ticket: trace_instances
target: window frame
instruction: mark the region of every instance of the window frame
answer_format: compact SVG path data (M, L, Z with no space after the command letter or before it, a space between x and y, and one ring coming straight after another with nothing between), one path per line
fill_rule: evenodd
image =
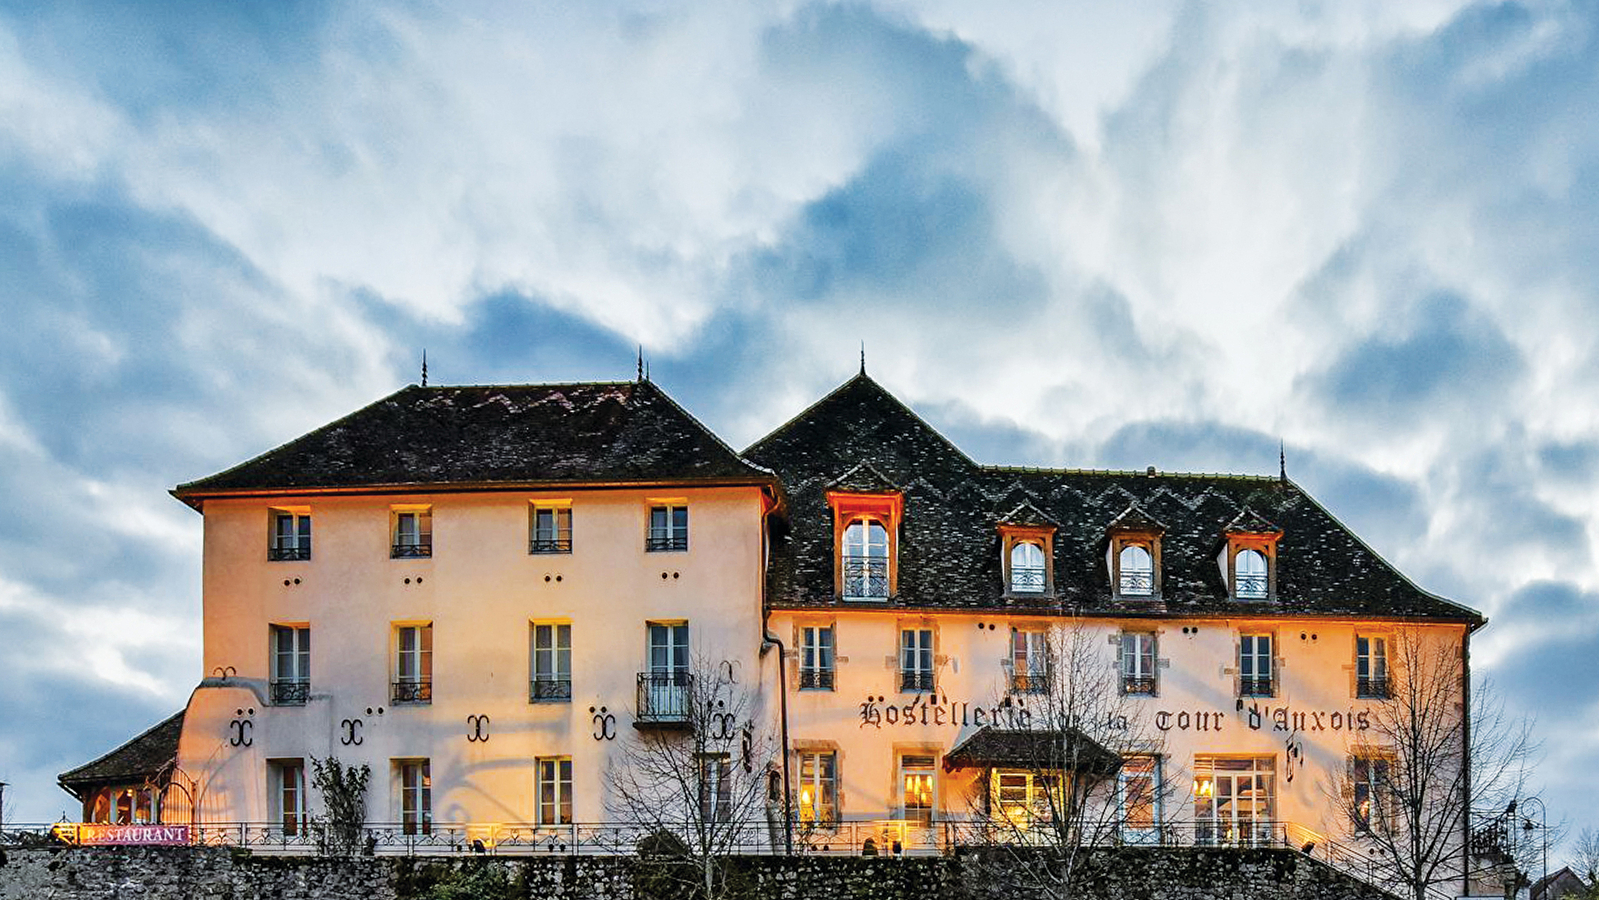
M312 519L310 506L269 507L268 528L268 548L267 559L271 562L309 562L312 557ZM282 525L286 521L291 525L286 535Z
M1237 654L1238 698L1272 698L1278 695L1278 661L1276 656L1278 644L1275 632L1267 630L1241 630L1238 635ZM1266 669L1264 677L1258 670L1263 659ZM1259 646L1262 640L1266 641L1266 651L1262 653ZM1252 663L1247 674L1245 663L1246 658ZM1246 641L1250 646L1246 653Z
M799 783L799 802L796 815L800 824L823 829L835 829L841 820L838 767L838 751L833 748L796 749L798 758L796 766Z
M269 627L269 696L273 706L303 706L308 702L310 681L310 623L271 623ZM290 635L290 647L286 654L281 647L283 635ZM291 671L284 673L283 666L285 656L292 662Z
M1357 631L1355 636L1354 695L1357 699L1387 700L1392 698L1393 665L1389 654L1390 634L1365 631ZM1362 642L1366 643L1366 652L1362 652ZM1372 669L1380 669L1380 675L1374 673ZM1379 652L1372 653L1372 648L1377 648ZM1362 669L1366 669L1366 674L1362 674Z
M268 795L271 799L271 822L276 825L284 838L295 837L304 832L308 823L306 813L306 767L304 758L268 759Z
M393 764L398 790L398 808L402 834L409 835L428 835L432 833L433 816L431 790L431 758L418 757L394 759Z
M917 821L924 827L930 827L937 820L939 783L938 774L938 752L929 750L908 750L896 753L896 799L898 803L899 818L908 822ZM926 778L927 786L924 797L917 799L926 801L912 806L909 777ZM913 808L919 812L916 816L911 815Z
M573 552L573 511L571 501L563 500L532 500L529 505L528 551L530 555L544 555L569 554ZM546 530L541 528L540 518L548 513L550 527Z
M532 620L529 624L529 703L570 703L572 698L572 648L571 623L564 620ZM541 631L547 630L549 638L548 646L540 646ZM548 660L548 672L542 664L541 660Z
M646 519L645 552L687 552L689 548L689 533L690 525L689 504L686 499L673 499L665 500L651 500L647 508ZM658 512L662 514L662 522L657 526L656 517Z
M803 624L797 626L799 641L798 689L809 691L832 691L836 689L836 673L837 655L835 622Z
M535 758L535 824L542 826L572 825L575 820L575 797L573 789L573 758L569 756L544 756ZM551 797L547 799L545 795L548 787Z
M898 655L899 693L936 693L937 639L937 629L931 625L902 623L899 628ZM916 636L909 644L905 639L910 635ZM925 660L926 666L920 665Z
M419 622L396 622L391 625L393 648L391 653L392 675L391 703L403 706L430 704L432 699L434 638L432 621ZM405 645L406 632L416 632L416 644L408 651ZM406 678L407 668L415 670L412 678ZM413 657L409 666L405 661L407 656Z
M1356 833L1370 832L1374 823L1391 822L1398 813L1396 806L1397 798L1391 786L1392 771L1396 763L1393 752L1369 747L1357 747L1350 754L1347 765L1350 788L1349 805L1350 825ZM1376 770L1379 765L1383 771L1380 781ZM1362 786L1365 794L1365 808L1362 809Z
M892 594L889 573L892 567L890 562L892 542L888 525L880 516L862 512L846 522L839 550L839 560L843 570L842 600L853 602L886 602ZM854 576L850 570L853 561L864 568L857 581L864 588L856 593L849 590ZM851 537L857 528L864 536L859 542L864 552L851 554ZM877 532L881 532L881 543L872 540ZM872 551L880 546L882 551L880 555ZM880 584L880 593L872 590Z
M390 559L430 559L433 555L433 508L431 504L403 504L390 507ZM407 520L413 524L411 530L404 527Z
M1116 807L1120 816L1119 827L1123 844L1160 844L1163 815L1164 774L1163 756L1157 753L1132 753L1124 756L1122 765L1117 774L1116 793ZM1133 825L1132 796L1127 787L1135 775L1142 775L1148 780L1148 790L1139 807L1147 809L1148 824ZM1147 762L1147 769L1137 765Z
M730 823L733 817L732 776L732 761L730 753L718 752L708 752L695 754L697 803L701 823Z
M1278 545L1282 531L1240 531L1228 531L1221 566L1229 599L1241 602L1258 602L1276 600L1278 595ZM1255 551L1265 558L1265 585L1262 593L1241 593L1237 564L1240 554L1250 550Z
M826 495L833 519L833 550L834 596L841 601L871 604L882 604L892 600L898 594L898 555L903 508L903 496L896 492L853 492L831 491ZM886 592L882 595L849 595L845 560L855 558L845 553L848 526L861 518L874 519L884 529L886 540Z
M1043 694L1049 691L1051 668L1048 627L1034 625L1018 625L1011 628L1009 659L1010 669L1010 693L1015 694Z
M1159 650L1158 631L1151 630L1124 630L1118 634L1117 649L1120 693L1125 696L1159 696ZM1135 643L1129 654L1129 638ZM1147 641L1147 650L1142 646Z

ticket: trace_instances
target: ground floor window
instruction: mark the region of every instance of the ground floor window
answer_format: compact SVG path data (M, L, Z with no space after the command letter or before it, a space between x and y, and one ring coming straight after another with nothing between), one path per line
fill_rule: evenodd
M799 820L804 823L830 826L838 821L836 777L836 753L832 751L801 752L799 759L800 793Z
M268 762L268 789L272 802L272 817L274 822L280 826L284 837L299 835L305 826L305 771L303 761L298 759L288 759Z
M572 760L568 757L538 758L536 768L538 803L538 824L545 825L570 824L573 820L572 795Z
M1203 845L1253 845L1270 841L1274 814L1274 758L1270 756L1256 757L1227 757L1195 756L1195 802L1196 841Z
M900 768L901 798L903 818L922 824L930 825L933 817L936 757L929 755L907 755L900 758Z
M431 833L431 787L430 764L427 759L398 761L396 767L400 785L400 805L402 829L406 835Z
M990 807L992 814L1010 826L1023 830L1039 825L1064 821L1062 807L1062 777L1057 773L1043 773L1026 770L996 769L992 771L990 785Z
M1162 771L1160 757L1145 755L1126 757L1118 776L1118 784L1122 839L1125 843L1158 844L1161 812Z

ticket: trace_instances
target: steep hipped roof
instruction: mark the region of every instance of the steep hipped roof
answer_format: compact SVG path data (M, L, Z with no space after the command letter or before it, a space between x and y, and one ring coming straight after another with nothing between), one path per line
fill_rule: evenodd
M175 762L184 718L184 711L180 711L101 757L58 776L58 783L80 798L84 790L107 784L129 784L157 778Z
M1291 481L1276 477L1004 468L977 465L863 372L744 452L747 458L778 473L789 498L789 530L775 536L767 602L776 609L835 605L833 526L823 486L850 466L867 461L904 489L895 605L922 608L987 609L1023 606L1109 615L1268 615L1281 613L1369 617L1429 617L1479 624L1479 613L1420 589L1382 559ZM1025 502L1059 523L1053 541L1054 595L1025 600L1004 594L997 522ZM1113 523L1129 524L1128 509L1137 510L1141 524L1162 527L1162 602L1125 605L1113 599L1103 544ZM1276 600L1231 600L1216 558L1218 541L1241 516L1244 522L1263 521L1284 532L1278 542Z
M1122 758L1076 728L1060 730L1042 729L1003 729L984 725L951 750L943 759L946 769L1003 767L1042 771L1067 769L1084 774L1106 775L1115 772L1122 764Z
M218 494L294 491L327 488L588 483L650 483L683 481L770 482L771 474L749 464L650 381L635 382L484 386L409 386L343 418L224 472L180 486L173 493L191 504Z

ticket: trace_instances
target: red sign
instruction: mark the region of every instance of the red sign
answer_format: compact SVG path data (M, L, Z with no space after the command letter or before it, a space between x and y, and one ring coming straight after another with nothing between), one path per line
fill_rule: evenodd
M185 825L136 824L131 825L77 824L75 842L81 846L126 845L186 845L190 843L190 827Z

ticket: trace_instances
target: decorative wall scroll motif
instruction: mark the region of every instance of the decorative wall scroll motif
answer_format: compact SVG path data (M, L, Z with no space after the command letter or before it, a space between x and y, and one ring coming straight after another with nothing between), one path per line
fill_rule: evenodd
M253 743L253 717L255 712L254 708L237 708L236 716L229 724L229 731L228 744L233 747L250 747Z
M364 724L362 719L358 718L340 720L340 743L345 746L358 746L362 744L364 739L361 733Z
M588 709L592 716L593 736L596 741L607 741L614 740L616 736L616 715L608 713L606 706L601 706L597 708L592 706Z
M486 714L482 715L475 714L466 716L467 731L466 736L468 742L487 742L489 738L490 717Z
M231 666L218 666L212 669L212 677L218 678L224 680L236 676L237 672L235 667Z
M710 736L713 741L729 741L733 739L736 728L735 716L725 710L725 701L717 700L709 717L710 721Z

